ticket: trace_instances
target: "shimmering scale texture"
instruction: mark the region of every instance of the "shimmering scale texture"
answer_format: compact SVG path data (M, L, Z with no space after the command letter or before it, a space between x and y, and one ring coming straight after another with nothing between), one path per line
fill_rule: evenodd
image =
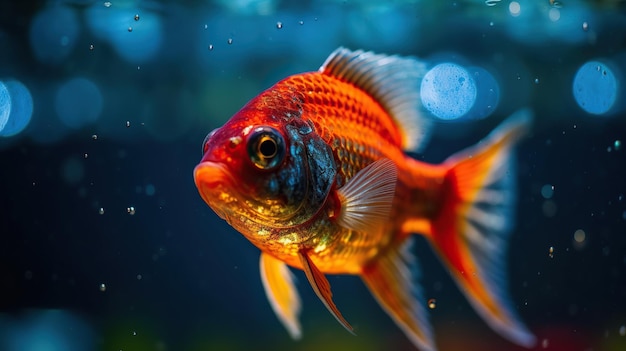
M380 104L358 87L319 72L312 72L288 77L260 95L247 106L251 110L260 111L260 115L285 116L301 119L313 125L314 131L331 147L337 168L335 189L339 189L363 168L377 159L389 158L398 166L399 176L395 198L388 223L382 231L375 233L362 233L341 227L331 220L338 208L337 197L331 192L321 216L314 220L324 223L316 227L316 233L304 244L311 249L311 256L320 270L326 273L359 273L366 263L393 242L401 242L408 233L403 231L404 224L421 216L426 217L440 206L439 184L435 184L444 172L436 166L423 164L406 156L401 148L401 137L400 128ZM273 253L292 266L301 268L299 263L293 255L294 248L267 243ZM251 238L262 250L264 245Z
M337 185L341 186L361 169L373 161L381 157L393 158L397 161L405 158L400 149L401 137L398 129L391 118L376 101L364 92L350 84L342 82L335 78L315 72L293 76L278 84L275 88L288 87L293 87L298 91L303 93L304 101L302 105L302 117L312 121L318 134L332 147L338 166L339 176Z

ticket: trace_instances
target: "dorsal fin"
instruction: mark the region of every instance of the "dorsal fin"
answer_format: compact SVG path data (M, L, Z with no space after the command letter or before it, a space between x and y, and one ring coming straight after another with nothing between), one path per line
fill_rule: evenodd
M390 56L361 50L353 51L339 46L327 59L319 69L321 73L330 75L355 85L373 97L386 110L396 123L403 136L402 146L404 150L418 151L428 139L431 122L426 116L421 104L419 89L423 77L427 70L424 63L410 57Z

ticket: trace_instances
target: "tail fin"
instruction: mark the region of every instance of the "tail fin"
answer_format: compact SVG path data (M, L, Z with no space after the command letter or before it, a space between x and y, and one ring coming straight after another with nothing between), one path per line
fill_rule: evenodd
M506 261L507 244L513 224L514 208L516 202L515 163L512 150L515 145L527 132L533 115L529 110L521 110L510 117L490 134L487 138L477 145L452 156L444 163L450 167L445 176L445 208L432 222L432 243L451 272L456 281L472 305L487 323L496 331L508 339L522 346L531 347L535 342L535 338L522 323L517 315L507 292Z

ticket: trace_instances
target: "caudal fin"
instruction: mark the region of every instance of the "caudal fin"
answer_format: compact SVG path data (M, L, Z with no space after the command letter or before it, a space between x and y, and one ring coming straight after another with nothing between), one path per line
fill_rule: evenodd
M433 220L431 241L467 298L476 310L493 329L508 339L522 346L531 347L535 342L535 338L523 324L516 312L508 293L508 283L506 273L506 255L508 248L508 241L513 224L514 210L516 201L515 164L513 149L515 145L527 132L533 115L529 110L521 110L510 117L481 142L475 146L453 155L445 163L449 168L445 176L444 191L446 197L443 211Z

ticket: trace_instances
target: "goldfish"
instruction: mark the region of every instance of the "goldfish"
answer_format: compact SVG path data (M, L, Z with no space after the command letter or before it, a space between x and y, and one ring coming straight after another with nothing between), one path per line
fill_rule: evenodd
M329 56L318 71L296 74L285 78L252 99L221 127L209 132L203 144L203 157L194 170L194 181L200 195L213 211L260 249L260 274L265 293L274 312L292 338L299 339L302 335L300 321L301 303L291 269L302 270L314 292L335 319L352 334L356 332L334 302L327 275L341 274L359 276L380 305L414 345L422 351L436 351L433 332L427 316L426 301L418 280L421 273L411 249L416 234L425 237L475 310L493 330L516 344L531 348L536 339L522 322L507 291L506 262L507 242L512 232L516 196L514 147L529 133L533 113L528 109L519 110L499 125L478 144L458 152L439 164L428 164L410 156L410 152L420 151L428 140L434 123L421 104L419 86L428 66L415 57L387 55L340 47Z

